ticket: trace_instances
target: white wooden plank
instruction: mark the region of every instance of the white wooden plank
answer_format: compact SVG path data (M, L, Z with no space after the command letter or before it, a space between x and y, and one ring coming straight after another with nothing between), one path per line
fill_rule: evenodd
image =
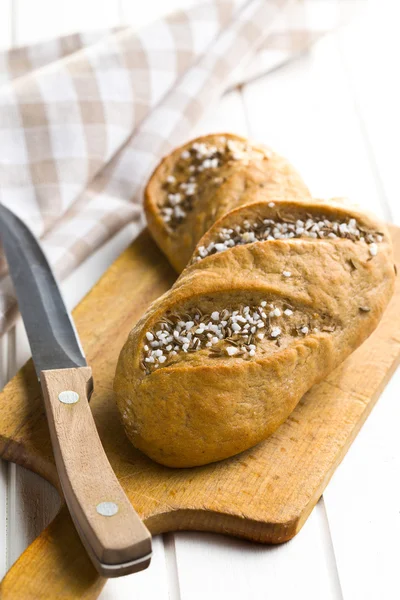
M178 561L177 560L175 538L175 533L171 532L163 535L164 546L168 580L169 600L181 600L179 577Z
M398 475L400 467L400 444L396 425L399 415L398 393L400 376L397 372L328 487L325 497L344 600L368 600L375 598L392 599L400 596L400 585L396 575L400 554L400 485ZM365 137L373 171L376 175L387 214L392 214L395 221L399 222L398 196L400 189L398 178L398 142L400 130L398 111L400 96L392 74L398 70L396 59L400 46L394 28L397 21L395 3L387 2L383 11L382 3L372 1L361 18L350 24L339 36L341 53Z
M248 136L248 126L243 107L242 95L239 91L235 90L226 94L220 101L217 106L212 106L191 132L190 137L195 137L212 133L229 132L244 136Z
M15 539L15 527L17 523L16 515L17 505L15 501L16 479L17 465L8 462L7 467L7 521L6 542L7 546L6 553L6 565L8 569L14 561L13 550ZM16 326L7 333L7 362L6 381L9 381L14 375L16 371Z
M120 24L120 8L118 0L72 0L65 2L50 0L14 0L15 8L16 32L16 45L21 45L52 38L61 35L78 31L86 31L111 27Z
M55 516L60 505L60 500L57 492L50 484L35 474L14 464L8 463L7 516L7 569L11 566L19 556ZM11 379L16 372L26 361L30 355L29 346L21 318L19 318L16 325L8 335L7 370L7 380Z
M8 551L8 569L24 550L51 521L57 514L60 504L60 498L54 487L34 473L15 465L10 465L9 486L9 525L8 538L9 542Z
M338 600L341 596L335 568L335 561L331 551L329 533L326 529L326 522L323 504L319 503L301 531L294 539L284 545L274 546L267 546L210 534L197 534L181 533L176 535L176 549L179 568L179 586L182 600L195 600L227 598L231 600L266 600L270 598L274 600L287 600L291 598L314 600Z
M12 0L1 0L0 5L0 50L8 48L12 45Z
M321 41L306 55L290 63L264 78L245 87L243 93L249 119L251 136L264 142L289 158L302 175L315 197L344 196L366 208L374 211L382 217L386 216L380 200L379 194L353 103L333 36L329 36Z
M59 495L51 485L37 475L13 463L8 463L7 510L7 570L11 567L25 549L57 514L60 503ZM30 356L30 350L23 324L20 317L15 326L8 334L8 356L7 381L11 379Z
M108 581L99 597L99 600L173 600L169 593L167 565L166 564L163 541L162 536L153 537L153 556L149 568L144 571L124 577L116 579L112 579Z
M4 577L7 569L7 495L8 473L8 466L6 462L1 460L0 463L0 579Z
M8 371L10 380L15 374L27 361L30 357L31 353L22 318L19 316L15 325L11 339L12 345L9 352L15 352L11 357L11 364Z
M391 600L400 597L400 581L398 575L398 567L400 558L400 440L398 424L400 420L400 405L399 401L400 371L397 371L333 478L325 493L325 499L344 600Z
M398 58L400 54L400 39L398 34L399 6L397 0L388 0L383 3L379 0L368 0L366 10L361 13L359 18L350 23L340 34L338 38L349 81L355 97L361 123L367 138L368 148L384 194L384 199L389 205L396 223L400 223L400 205L398 201L400 193L400 184L398 174L398 167L400 128L399 110L400 102L400 89L397 76L399 68Z
M8 464L4 461L0 460L0 579L3 577L7 569L7 499L8 477ZM0 339L0 388L2 389L6 382L7 378L7 366L8 340L6 335Z

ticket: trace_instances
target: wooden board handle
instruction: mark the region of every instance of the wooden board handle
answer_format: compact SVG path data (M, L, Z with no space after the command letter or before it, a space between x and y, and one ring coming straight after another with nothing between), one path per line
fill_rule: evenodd
M41 371L41 382L55 460L65 499L76 528L87 551L99 573L106 577L114 577L142 570L149 565L151 553L151 535L131 505L112 469L101 443L88 402L88 397L92 389L92 371L88 366L82 368Z

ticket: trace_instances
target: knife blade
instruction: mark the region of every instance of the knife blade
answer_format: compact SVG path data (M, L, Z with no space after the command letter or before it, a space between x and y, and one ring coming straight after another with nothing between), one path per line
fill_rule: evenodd
M39 244L25 224L4 206L0 206L0 234L18 301L19 308L23 318L25 328L28 336L35 368L39 379L41 371L50 369L80 367L87 366L86 359L72 320L62 298L58 285Z
M131 505L113 471L102 446L89 405L89 400L93 387L92 372L87 362L72 319L65 305L54 275L40 245L28 227L13 212L0 204L0 236L28 338L37 375L41 384L56 465L65 499L76 528L95 567L102 576L115 577L142 570L149 565L151 556L151 535Z

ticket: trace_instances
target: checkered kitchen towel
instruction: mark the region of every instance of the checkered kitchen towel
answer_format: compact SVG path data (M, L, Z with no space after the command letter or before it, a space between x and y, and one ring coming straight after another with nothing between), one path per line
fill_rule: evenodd
M143 186L159 159L175 146L189 138L193 126L230 86L272 68L303 50L318 36L337 25L345 0L209 0L203 4L176 13L138 31L130 27L88 34L76 34L33 46L0 53L0 200L22 218L40 239L58 277L64 278L98 247L129 222L136 223L138 231L143 225L141 199ZM0 335L11 326L17 313L13 292L4 261L0 256Z

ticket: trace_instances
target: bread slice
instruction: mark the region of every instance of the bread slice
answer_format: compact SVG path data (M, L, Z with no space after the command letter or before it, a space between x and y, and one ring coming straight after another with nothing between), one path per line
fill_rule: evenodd
M115 382L117 402L127 434L134 445L156 461L172 467L191 467L223 459L253 446L274 432L293 410L306 391L325 377L367 338L376 327L393 292L395 274L390 237L385 225L369 215L335 202L323 203L306 198L298 200L258 201L232 210L217 221L198 243L189 264L171 289L153 304L133 329L120 355Z
M198 138L182 146L163 159L152 175L146 188L144 205L149 229L152 235L175 269L179 272L186 266L198 241L217 219L232 209L247 203L261 200L311 197L309 191L300 177L287 160L262 145L251 143L244 138L230 134L214 134Z

